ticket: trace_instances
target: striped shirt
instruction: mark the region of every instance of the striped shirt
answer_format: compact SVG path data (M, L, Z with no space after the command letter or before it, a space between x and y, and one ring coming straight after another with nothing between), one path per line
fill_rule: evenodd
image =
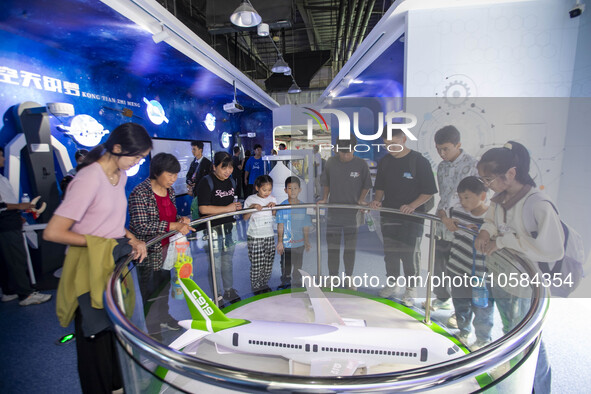
M475 262L475 275L481 277L486 273L485 260L485 256L476 252L474 248L474 241L475 237L461 230L453 232L454 236L452 242L449 260L447 266L450 275L457 276L472 275L472 267ZM459 219L461 224L466 225L471 224L475 224L479 226L483 223L483 219L486 212L482 215L477 217L471 214L460 207L456 207L451 210L452 217Z

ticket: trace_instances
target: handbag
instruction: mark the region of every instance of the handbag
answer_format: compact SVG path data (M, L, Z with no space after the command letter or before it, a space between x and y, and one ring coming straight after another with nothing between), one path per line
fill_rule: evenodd
M183 246L182 250L179 250L183 253L186 253L187 246L188 242L186 236L178 233L170 237L169 242L163 264L162 269L167 270L171 270L174 266L178 259L179 249Z

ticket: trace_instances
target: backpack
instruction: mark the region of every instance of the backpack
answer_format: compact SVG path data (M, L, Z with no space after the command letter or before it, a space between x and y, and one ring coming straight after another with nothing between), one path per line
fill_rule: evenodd
M410 171L413 176L416 176L416 171L418 155L412 155L410 158L409 164L410 168ZM435 198L433 195L429 200L425 202L422 206L424 208L424 212L427 213L431 211L435 206Z
M192 220L196 220L200 218L200 216L198 206L198 200L197 196L194 196L193 199L191 206L191 214ZM210 173L202 178L206 179L209 187L212 192L214 187L213 183L213 180ZM228 178L230 179L235 192L235 195L239 195L237 193L237 185L236 180L232 175Z
M213 191L214 186L213 184L213 180L211 176L211 174L209 174L205 176L204 179L207 179L208 184L211 191ZM229 179L230 179L235 192L237 192L237 186L236 179L232 176L230 176Z
M561 220L561 224L564 232L564 257L556 262L551 270L548 263L542 262L538 262L541 272L551 274L550 280L552 285L550 286L551 294L560 297L568 297L580 284L584 275L584 270L583 263L585 260L585 256L583 239L579 233ZM558 210L545 194L540 192L536 192L527 197L524 203L522 217L526 230L531 234L533 238L537 238L537 225L533 211L533 207L537 201L547 201L559 215ZM554 279L560 277L561 280L558 286Z

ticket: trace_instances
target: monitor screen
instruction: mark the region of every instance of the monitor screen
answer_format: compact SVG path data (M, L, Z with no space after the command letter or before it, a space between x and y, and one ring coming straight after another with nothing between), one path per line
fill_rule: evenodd
M187 140L165 139L152 138L153 148L151 152L151 157L159 153L169 153L175 156L179 160L181 168L177 180L173 185L173 187L177 196L187 193L186 180L186 175L191 163L194 159L191 149L191 141ZM202 141L204 145L203 150L203 156L211 160L212 158L212 146L210 141Z

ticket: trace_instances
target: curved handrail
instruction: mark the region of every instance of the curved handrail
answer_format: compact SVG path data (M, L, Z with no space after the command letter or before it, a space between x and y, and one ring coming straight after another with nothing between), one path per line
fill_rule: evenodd
M124 268L131 261L130 257L126 262L118 265L108 281L105 296L105 307L115 327L116 333L144 351L147 356L166 368L172 371L200 381L232 389L237 389L245 391L278 390L314 392L318 391L327 392L351 390L360 391L376 391L389 390L412 391L445 386L458 380L477 376L506 363L533 343L540 334L548 305L547 290L543 287L533 287L530 307L522 320L507 334L485 347L456 359L433 365L414 369L390 373L341 377L317 377L274 374L240 369L206 360L200 359L172 349L152 339L129 321L116 301L117 282ZM437 216L424 213L404 214L397 209L383 208L374 208L358 205L334 204L301 204L292 206L280 204L269 210L277 210L295 208L328 208L373 210L421 218L433 221L441 221ZM533 276L537 271L534 264L504 249L495 253L501 253L508 261L516 260L528 275ZM192 225L239 214L257 212L256 208L210 216L193 221ZM148 246L176 232L172 231L149 241ZM472 230L462 228L474 234Z

